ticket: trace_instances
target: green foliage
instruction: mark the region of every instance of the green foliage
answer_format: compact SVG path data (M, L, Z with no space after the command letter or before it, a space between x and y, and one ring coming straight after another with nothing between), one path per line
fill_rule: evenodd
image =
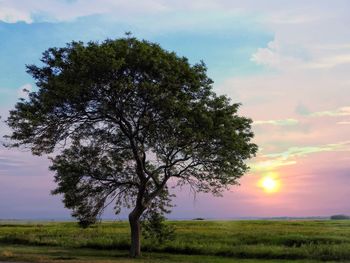
M175 195L169 195L167 187L152 201L152 202L147 210L143 214L141 218L141 226L143 237L147 240L159 245L165 243L165 242L174 240L175 236L175 227L166 223L166 219L164 214L170 213L172 205L171 202L171 198Z
M255 155L258 147L252 143L251 120L237 115L239 104L233 103L225 96L217 96L212 89L212 80L207 77L204 63L192 65L184 58L163 49L157 44L128 37L96 43L72 42L61 48L51 48L43 53L40 66L30 64L26 70L36 80L37 91L29 92L29 100L19 100L6 122L12 129L10 146L22 146L29 147L35 155L58 153L52 160L51 170L56 173L55 180L58 185L53 194L63 194L65 206L73 211L73 215L86 225L95 220L109 203L114 203L117 213L123 207L134 207L133 216L137 218L150 207L154 199L164 195L167 183L170 178L176 179L178 185L190 185L194 190L219 194L230 185L237 184L239 179L248 169L245 161Z
M151 212L145 214L144 218L143 216L141 227L142 225L142 233L145 239L148 239L155 243L160 244L164 243L168 241L171 241L175 239L175 230L174 226L166 224L165 223L165 219L164 215L160 213L155 211L151 211Z
M77 217L79 226L82 228L86 228L96 223L97 222L96 217L91 216L89 217L85 215L87 214L83 214L81 217L81 214L78 214Z

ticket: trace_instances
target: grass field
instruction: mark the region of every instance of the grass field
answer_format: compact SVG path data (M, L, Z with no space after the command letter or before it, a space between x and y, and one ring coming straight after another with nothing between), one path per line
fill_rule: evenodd
M143 239L142 247L144 252L143 257L135 262L247 262L315 262L319 261L350 262L350 221L252 221L173 221L167 223L174 225L176 229L176 240L159 245ZM127 222L108 222L86 229L79 229L75 223L11 223L1 222L0 227L0 261L63 262L123 262L127 263L135 261L128 258L129 238L129 230Z

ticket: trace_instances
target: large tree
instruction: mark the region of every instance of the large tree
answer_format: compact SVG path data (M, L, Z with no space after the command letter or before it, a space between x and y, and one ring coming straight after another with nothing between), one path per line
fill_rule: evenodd
M212 89L212 80L207 77L204 63L191 65L186 58L164 50L159 45L127 36L116 40L107 40L101 43L72 42L61 48L51 48L44 52L41 65L27 65L27 70L36 81L37 90L29 93L29 99L19 101L11 112L7 122L13 132L8 136L12 141L11 145L29 147L34 155L54 154L52 169L58 186L53 192L62 195L65 206L73 210L72 214L86 225L92 223L109 203L114 203L117 212L124 206L132 208L129 217L131 232L131 256L140 256L140 217L149 207L162 206L169 196L167 185L172 177L178 185L190 185L194 190L219 194L230 185L237 184L238 180L248 169L245 161L256 153L257 146L252 143L251 120L237 115L239 104L232 103L228 97L216 95Z

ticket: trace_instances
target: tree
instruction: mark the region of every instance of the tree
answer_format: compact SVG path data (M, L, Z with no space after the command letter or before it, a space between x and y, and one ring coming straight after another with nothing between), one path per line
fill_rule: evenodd
M37 91L29 92L29 99L18 101L6 122L12 130L10 137L12 147L29 147L34 155L53 154L51 170L55 171L55 180L59 186L52 193L63 194L64 205L73 211L72 215L78 218L83 226L93 223L109 203L114 203L117 213L123 205L132 209L129 218L131 230L131 256L140 256L140 217L148 207L169 197L167 185L172 177L178 185L188 184L196 191L209 192L219 194L230 185L238 184L238 179L249 169L244 161L256 154L257 146L252 143L251 120L237 115L239 104L232 103L226 96L217 96L212 89L212 80L207 77L204 62L192 66L186 58L164 50L157 44L127 36L116 40L107 40L101 43L72 42L61 48L51 48L44 52L39 66L29 65L26 70L36 81Z

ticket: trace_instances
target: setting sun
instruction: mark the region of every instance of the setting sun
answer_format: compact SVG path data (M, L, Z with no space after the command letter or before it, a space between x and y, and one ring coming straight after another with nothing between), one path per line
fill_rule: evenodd
M277 175L274 173L270 173L265 175L264 176L259 182L259 187L260 187L267 193L274 193L279 191L280 187L280 183L278 179L277 180Z

